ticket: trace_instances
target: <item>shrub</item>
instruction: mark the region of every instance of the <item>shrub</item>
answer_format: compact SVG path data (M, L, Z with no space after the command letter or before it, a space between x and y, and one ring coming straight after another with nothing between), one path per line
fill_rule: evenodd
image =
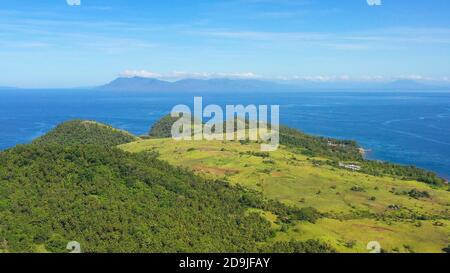
M296 220L305 221L307 221L311 223L317 223L315 222L323 216L314 208L310 207L306 207L301 209L296 212L295 217Z
M353 186L350 190L356 192L364 192L365 190L361 187L357 186Z

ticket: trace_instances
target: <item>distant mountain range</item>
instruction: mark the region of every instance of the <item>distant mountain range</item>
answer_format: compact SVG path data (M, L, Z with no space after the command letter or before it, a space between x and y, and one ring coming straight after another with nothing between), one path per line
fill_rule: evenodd
M196 79L186 79L172 82L151 78L134 77L130 78L121 77L105 85L99 87L96 89L116 91L143 91L162 92L179 91L210 92L233 91L239 92L274 91L303 91L320 89L325 90L346 90L351 89L381 91L430 90L450 90L450 86L438 85L430 85L411 80L399 80L387 83L351 82L350 81L332 82L301 81L275 82L258 80L240 79L210 79L206 80Z
M180 91L210 92L231 91L255 91L290 90L299 89L292 85L288 85L266 81L254 80L213 79L206 80L194 79L187 79L171 82L150 78L132 77L134 78L119 78L103 86L98 89L118 91L153 91L157 92Z
M273 91L312 91L317 90L340 91L352 90L355 91L419 91L450 91L450 84L443 82L425 82L410 80L398 80L390 82L336 81L312 81L308 80L282 81L255 80L253 79L228 79L224 78L208 79L185 79L173 82L161 80L155 78L133 77L121 77L101 86L69 88L70 89L91 89L96 90L119 91L172 92L178 91L207 92L250 92ZM0 86L0 90L20 89L16 87Z

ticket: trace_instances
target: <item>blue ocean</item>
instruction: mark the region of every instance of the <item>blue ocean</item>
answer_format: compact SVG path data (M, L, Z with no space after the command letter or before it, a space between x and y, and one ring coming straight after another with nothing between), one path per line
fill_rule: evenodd
M204 104L216 104L220 105L233 104L280 104L281 123L301 130L307 133L343 139L352 139L358 141L365 149L369 149L368 157L402 164L410 164L434 171L446 178L450 178L450 93L416 92L412 93L360 92L324 92L254 93L200 94L185 92L165 94L126 92L110 92L86 90L1 90L0 95L0 150L29 142L35 138L46 133L60 123L72 119L82 119L97 120L139 135L147 133L152 124L162 116L168 113L176 104L185 104L193 106L193 96L203 96Z

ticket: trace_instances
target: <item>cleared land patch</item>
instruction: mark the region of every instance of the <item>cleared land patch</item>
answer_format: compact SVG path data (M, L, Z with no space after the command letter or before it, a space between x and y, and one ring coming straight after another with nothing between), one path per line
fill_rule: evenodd
M450 193L444 189L435 187L416 181L403 180L387 176L373 176L328 165L326 158L310 157L283 147L267 155L260 152L260 145L256 143L249 143L214 141L175 141L171 139L151 139L138 141L120 146L123 150L134 153L149 151L157 151L162 159L174 165L189 168L209 178L224 180L262 193L266 198L280 201L286 204L300 208L315 208L325 216L314 224L300 221L290 225L285 225L265 212L261 212L273 225L278 231L275 240L294 239L323 239L343 252L367 252L366 246L369 241L380 241L384 250L391 252L440 252L450 244Z

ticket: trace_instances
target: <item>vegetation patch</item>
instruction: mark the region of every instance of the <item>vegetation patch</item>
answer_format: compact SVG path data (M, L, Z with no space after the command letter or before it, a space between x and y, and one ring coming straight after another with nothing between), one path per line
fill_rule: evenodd
M72 145L97 145L113 147L114 146L139 140L137 137L125 131L116 129L108 125L92 121L74 120L63 123L53 130L45 135L35 140L33 143L38 145L47 144Z

